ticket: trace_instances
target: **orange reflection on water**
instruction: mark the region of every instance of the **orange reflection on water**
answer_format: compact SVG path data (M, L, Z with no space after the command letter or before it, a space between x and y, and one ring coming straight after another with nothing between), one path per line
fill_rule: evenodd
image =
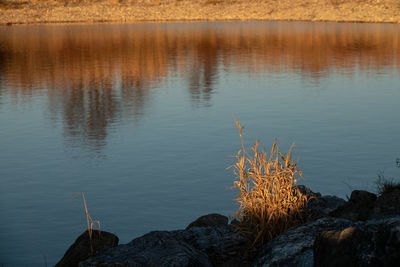
M248 23L183 23L116 25L111 24L97 25L26 26L4 27L0 29L0 94L29 97L37 91L48 94L51 112L62 112L68 136L77 135L99 141L105 138L107 125L124 112L139 118L150 99L149 90L158 86L170 76L177 76L188 81L188 89L194 102L206 102L211 99L220 70L247 73L275 72L298 73L316 79L335 73L352 76L356 71L378 70L387 67L400 71L400 25L380 24L311 23L298 22L252 22Z
M170 72L185 74L191 69L189 76L203 74L203 78L199 77L193 78L193 83L202 81L204 86L210 86L220 64L226 67L232 66L245 72L257 72L270 71L283 72L300 71L304 73L316 73L357 69L379 69L385 66L395 67L400 70L400 29L399 25L370 24L318 23L271 22L269 23L210 23L114 25L35 26L3 28L0 32L1 50L3 65L2 73L10 85L16 88L29 89L35 84L40 84L50 89L57 88L101 88L114 83L116 79L121 79L122 88L140 88L164 77ZM351 71L345 72L351 75Z

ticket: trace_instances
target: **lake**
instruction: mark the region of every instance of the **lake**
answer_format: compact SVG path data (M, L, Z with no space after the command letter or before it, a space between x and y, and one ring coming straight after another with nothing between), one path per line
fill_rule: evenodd
M301 182L318 192L346 197L354 189L375 190L377 175L383 172L386 177L400 177L400 169L396 168L396 158L400 158L400 25L392 24L285 22L199 22L195 23L145 23L133 24L33 25L0 27L0 266L54 265L85 228L86 219L81 198L72 197L84 191L90 215L101 222L101 229L118 235L122 244L151 230L169 230L183 228L199 216L210 213L233 214L236 209L232 170L226 168L234 163L233 156L240 147L239 133L233 119L233 115L243 124L246 144L250 145L258 138L268 149L276 137L281 150L285 151L295 142L295 153L304 176Z

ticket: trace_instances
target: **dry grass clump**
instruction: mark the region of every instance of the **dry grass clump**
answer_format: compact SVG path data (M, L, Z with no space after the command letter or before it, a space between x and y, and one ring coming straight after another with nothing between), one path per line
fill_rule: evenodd
M260 151L258 140L251 148L250 154L244 149L242 132L243 128L235 118L238 129L239 128L241 140L241 148L236 155L237 163L233 166L236 179L234 183L234 188L238 188L239 194L237 201L240 206L236 215L240 222L238 225L240 230L248 237L252 246L256 248L275 237L284 232L289 228L304 223L304 211L308 202L307 196L301 194L299 190L294 186L302 175L291 155L293 144L286 155L279 151L276 139L268 156L266 151Z
M393 180L389 180L383 179L380 177L379 176L377 183L377 187L378 195L381 195L386 194L392 192L396 190L400 190L400 182L397 182Z
M377 187L377 191L378 195L381 195L389 193L396 190L400 190L400 181L395 181L395 179L393 178L386 178L383 173L384 172L382 172L378 174L378 178L376 182ZM400 158L397 158L396 161L396 165L399 169L400 167Z
M382 174L378 174L378 178L376 182L377 188L377 194L380 195L386 194L396 190L400 190L400 182L396 181L392 178L391 179L385 178L383 174L381 173Z

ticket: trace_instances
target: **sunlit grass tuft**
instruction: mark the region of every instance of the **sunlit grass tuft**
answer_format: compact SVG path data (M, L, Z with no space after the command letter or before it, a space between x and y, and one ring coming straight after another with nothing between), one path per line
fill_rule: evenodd
M267 241L286 231L290 227L302 224L305 219L303 214L308 202L307 196L301 194L295 185L302 176L302 172L297 168L297 164L292 158L292 145L286 155L280 152L275 139L269 154L265 151L260 150L258 141L251 147L251 151L247 152L244 146L243 139L243 128L235 118L235 121L240 133L241 143L241 148L235 157L237 161L233 166L235 176L234 187L238 192L237 203L240 205L236 215L240 222L238 225L239 229L247 236L253 247L258 247L262 245Z

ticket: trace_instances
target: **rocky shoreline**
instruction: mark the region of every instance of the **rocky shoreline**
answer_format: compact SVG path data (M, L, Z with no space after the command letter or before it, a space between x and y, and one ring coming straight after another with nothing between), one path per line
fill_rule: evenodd
M302 266L306 267L319 266L395 266L400 260L400 188L395 188L378 195L369 192L358 190L353 191L348 201L342 199L335 196L322 196L303 186L298 186L302 193L313 197L309 203L307 212L308 216L307 222L301 226L292 228L272 240L256 251L249 252L247 241L235 228L235 221L229 222L227 217L217 214L211 214L200 217L189 225L185 230L165 231L154 231L137 238L126 244L118 245L118 238L113 234L95 231L93 236L95 256L90 258L89 242L87 231L79 237L56 266L78 266L82 267L93 266Z
M0 25L54 23L92 23L105 22L126 23L150 21L206 21L257 20L323 21L346 22L375 22L400 23L400 6L396 0L367 0L363 1L353 0L328 0L324 1L306 0L295 1L291 0L201 0L195 1L183 0L58 0L0 0Z

